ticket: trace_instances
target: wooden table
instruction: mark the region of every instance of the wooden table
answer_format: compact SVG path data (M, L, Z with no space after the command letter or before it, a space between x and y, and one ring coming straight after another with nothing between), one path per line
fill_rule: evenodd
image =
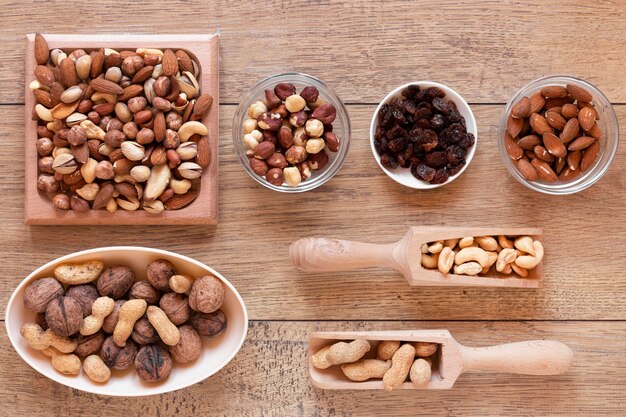
M9 343L3 326L0 333L0 416L103 415L369 416L396 415L623 415L626 404L626 277L623 259L626 226L626 146L622 143L611 169L597 185L572 197L543 196L520 185L505 170L496 147L496 131L504 103L524 84L546 74L573 74L596 84L615 104L623 139L626 135L626 92L623 67L626 56L625 1L474 1L370 2L201 2L173 1L129 2L94 0L90 2L2 2L0 93L2 116L0 120L0 201L3 241L0 266L0 315L14 287L34 268L61 255L86 248L110 245L141 245L159 247L191 256L216 268L235 284L246 301L252 321L247 340L237 357L216 376L191 388L153 398L125 399L96 397L53 383L22 362ZM217 30L221 32L220 181L219 225L215 227L26 227L23 223L23 82L24 36L25 32L64 33L193 33ZM465 375L450 392L332 392L313 389L307 379L306 338L312 330L446 328L463 344L478 345L536 338L554 338L569 344L575 352L575 365L565 375L547 378L501 375ZM400 237L409 225L523 225L544 227L547 251L545 288L535 291L508 289L410 288L403 277L387 270L315 275L296 272L286 259L289 242L312 234L387 243ZM239 98L259 79L289 69L316 75L331 85L348 105L353 128L351 148L344 167L334 179L317 190L300 195L280 195L258 186L238 165L231 143L231 121ZM368 140L370 118L378 101L393 87L418 78L439 81L457 90L471 103L479 128L479 146L470 168L450 186L427 192L406 189L387 178L373 161Z

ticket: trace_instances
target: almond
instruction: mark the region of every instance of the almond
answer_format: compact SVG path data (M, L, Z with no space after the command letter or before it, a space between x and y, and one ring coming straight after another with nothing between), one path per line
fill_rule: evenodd
M543 135L543 142L544 146L549 153L557 157L561 158L565 157L567 153L567 149L561 140L553 133L548 132Z
M551 109L551 111L546 112L546 120L550 126L556 129L561 130L563 129L566 123L566 121L563 116L561 116L560 112L560 108L558 112Z
M545 181L550 182L555 182L558 178L556 174L548 164L548 163L537 158L536 158L531 161L532 166L536 169L539 177Z
M593 96L585 89L577 85L573 84L566 84L566 88L571 97L578 101L586 102L590 102L593 100Z
M555 164L555 170L558 176L558 174L560 174L563 169L566 165L566 161L565 157L558 157Z
M511 159L516 160L522 158L523 154L523 150L518 144L516 140L511 137L508 133L505 133L504 142L505 140L505 146L507 153Z
M37 64L41 65L45 65L49 58L49 48L46 40L41 34L37 33L35 36L34 45L34 53Z
M553 133L553 129L548 123L544 117L537 113L533 113L530 117L529 123L533 130L540 135L542 135L545 133Z
M574 101L569 97L566 97L562 98L548 98L545 103L544 108L549 109L557 107L561 107L566 104L572 103Z
M573 170L569 167L568 167L563 171L562 171L558 178L559 178L560 181L566 182L571 180L577 176L580 172L579 170Z
M163 145L158 145L160 146L155 147L152 152L150 158L150 162L154 165L161 165L167 163L166 150Z
M93 54L92 59L90 74L91 78L97 78L103 72L104 58L104 53L102 48Z
M567 97L568 93L568 91L565 87L561 86L553 85L552 86L548 86L544 87L541 89L541 93L544 97L549 98L563 98Z
M513 117L518 118L529 117L531 113L530 111L531 109L530 99L528 97L524 96L512 107L511 114Z
M516 138L522 130L523 124L524 123L523 119L518 118L514 118L511 114L507 119L506 127L506 131L508 132L511 137Z
M530 181L536 181L538 178L537 170L534 167L528 160L524 159L517 160L517 166L519 170L523 177Z
M163 112L159 111L154 115L153 128L154 136L157 142L161 142L165 139L166 135L166 121Z
M151 66L145 66L140 69L140 70L136 72L132 79L132 83L137 84L143 83L145 81L149 78L150 78L155 67Z
M578 113L578 120L581 128L585 131L590 130L593 126L597 117L597 113L593 107L585 107L580 109Z
M537 145L534 149L534 153L536 157L546 162L551 163L555 161L555 157L553 155L549 153L545 147L541 145Z
M48 108L50 108L54 107L52 96L49 92L43 90L37 89L38 90L33 90L33 93L37 102Z
M178 66L178 60L176 56L171 49L164 50L162 61L162 67L164 75L170 77L175 76L179 69Z
M574 104L573 104L567 103L569 104L564 104L561 109L561 115L567 119L576 118L578 114L578 107Z
M135 166L139 164L139 161L132 161L124 157L121 151L121 148L117 148L114 152L120 151L120 156L113 164L113 170L116 175L125 175L130 174L131 169ZM111 155L108 156L112 161Z
M109 115L113 112L115 107L115 103L102 103L94 106L93 105L93 110L101 116L105 116Z
M54 82L50 88L50 91L52 99L53 105L57 106L56 105L62 102L61 97L62 95L65 90L63 86L58 82Z
M164 204L165 208L169 210L175 210L180 209L188 205L196 199L198 195L198 191L189 191L184 194L178 194L167 200Z
M584 172L591 167L597 158L599 154L600 150L600 146L599 141L595 141L594 143L584 150L580 163L580 172Z
M71 146L71 151L74 156L75 159L82 164L86 163L88 161L89 157L89 148L86 142L82 144L77 146Z
M72 86L77 85L81 82L77 76L75 64L70 58L64 58L60 63L58 69L58 77L60 82L67 88Z
M570 118L567 122L560 136L563 143L567 143L574 139L578 135L579 131L579 123L577 118Z
M74 112L78 105L78 101L72 103L60 103L54 107L51 111L52 117L55 119L64 119Z
M94 90L99 92L113 94L117 95L121 95L124 93L124 89L121 86L103 78L98 78L91 81L90 85Z
M596 140L596 138L589 136L581 136L570 143L567 149L571 151L576 151L584 149L588 147L593 144Z
M211 160L211 151L210 144L207 137L205 136L198 140L197 145L197 152L196 163L204 169L208 168Z
M34 74L37 80L44 86L51 87L55 80L54 74L51 68L44 65L37 65L34 70Z
M101 186L99 191L94 200L92 207L94 209L99 209L104 208L109 201L113 198L114 186L110 183L106 183Z
M193 108L193 117L199 116L200 117L209 111L213 103L213 99L211 95L207 93L200 95L197 99Z
M535 146L540 145L540 140L538 136L534 135L527 135L522 138L517 142L520 147L525 150L533 150Z
M537 91L537 92L533 94L529 97L530 103L530 113L537 113L542 109L545 104L546 99L542 96L540 91Z
M142 94L144 90L143 85L133 84L129 86L124 88L122 94L118 96L118 101L121 102L127 101L131 98L136 97Z
M181 71L188 71L192 73L192 74L195 73L193 63L191 59L187 53L183 50L178 50L175 54L177 58L178 62L178 65Z
M597 124L598 123L594 123L592 127L586 133L590 136L595 137L593 138L599 139L602 137L602 133L600 129Z
M574 152L569 152L567 156L567 163L568 167L572 170L578 170L582 155L582 151L572 151Z

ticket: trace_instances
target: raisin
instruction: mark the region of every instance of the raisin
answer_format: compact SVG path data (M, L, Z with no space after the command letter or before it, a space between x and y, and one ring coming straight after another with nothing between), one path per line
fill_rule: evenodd
M419 164L418 166L413 166L411 171L414 176L419 179L426 181L430 181L435 177L436 170L424 164Z
M441 114L436 114L431 117L430 122L430 127L435 130L441 130L445 127L445 123L444 118Z
M457 165L464 161L466 154L466 150L458 146L454 145L447 148L446 153L446 157L448 162L452 165Z
M417 108L415 115L416 119L426 119L430 118L432 114L432 110L428 108L423 107L418 109Z
M432 105L435 109L444 114L447 114L449 108L447 103L443 99L439 97L435 97L432 101Z
M406 147L403 153L402 154L405 160L409 160L413 155L413 144L411 143L409 143Z
M397 138L390 141L389 140L388 147L389 151L394 153L398 153L402 152L405 148L406 144L404 138Z
M393 117L397 123L404 124L406 121L403 111L397 108L393 108L391 111Z
M396 157L397 165L403 168L407 168L409 165L406 163L409 162L405 159L403 154L398 154Z
M446 169L444 168L440 168L442 169L437 169L433 177L429 182L432 184L441 184L447 181L449 177L449 175Z
M420 92L420 87L416 85L410 85L403 91L403 95L408 98L414 98L416 94Z
M407 100L406 100L404 104L404 109L405 113L408 113L412 115L415 115L417 111L418 110L416 105L413 101ZM407 120L408 122L408 118L407 116Z
M417 166L421 162L420 158L415 155L414 155L410 158L410 162L413 166Z
M404 137L406 135L406 131L399 125L396 124L387 134L394 138L400 137Z
M427 89L428 95L431 101L436 97L442 98L445 97L445 93L444 91L437 87L431 87Z
M416 123L417 126L423 129L429 129L430 127L430 123L429 119L419 119Z
M424 162L427 165L434 168L440 168L445 167L448 162L446 156L446 152L440 151L431 152L426 154Z
M439 141L437 134L433 130L428 129L421 131L420 139L420 143L424 151L428 152L434 149L438 145Z
M464 121L464 119L462 115L461 116L459 112L451 112L451 113L447 115L449 120L454 123L458 123L459 122Z
M458 145L462 148L466 150L468 150L474 145L475 141L474 135L471 133L466 133L464 137L458 142Z
M450 176L454 176L455 175L466 165L466 161L464 160L463 160L457 165L452 166L451 164L447 164L446 168Z
M386 168L391 169L395 169L397 166L397 162L396 158L387 153L386 153L382 155L381 160L381 164Z

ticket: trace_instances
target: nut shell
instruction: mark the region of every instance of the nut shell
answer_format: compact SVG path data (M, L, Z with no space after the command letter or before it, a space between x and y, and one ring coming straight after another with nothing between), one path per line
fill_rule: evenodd
M196 280L193 285L189 297L189 304L192 309L199 312L207 313L211 313L220 308L224 300L225 292L223 283L217 278L211 275L207 275Z
M134 283L130 290L128 295L130 299L144 299L148 305L156 305L161 297L161 292L155 288L147 281L142 280Z
M164 292L169 291L169 279L176 274L176 269L172 263L164 259L160 259L151 262L148 264L146 273L148 282L154 287Z
M143 380L149 382L155 382L160 381L168 377L172 369L172 359L165 349L157 345L149 345L141 348L137 354L134 362L136 371L139 377Z
M74 352L78 356L83 358L88 356L92 354L98 354L101 349L105 339L105 334L101 331L100 331L91 335L79 335L77 339L78 344Z
M120 308L128 300L122 299L115 301L114 309L112 313L105 317L104 321L101 329L108 333L113 333L113 332L118 321Z
M191 315L191 309L188 302L188 297L185 295L172 292L163 295L159 301L159 305L173 324L178 326L188 321Z
M155 328L151 325L149 321L146 317L143 317L135 323L133 331L131 335L132 340L141 346L155 343L159 341L159 336Z
M91 284L82 284L80 285L70 286L66 291L65 296L70 297L74 299L81 305L84 318L92 314L92 306L94 302L99 296L98 291L95 285Z
M50 301L64 294L64 289L61 283L54 278L50 277L46 277L34 281L28 285L25 291L23 300L24 306L27 310L33 311L39 313L45 312L47 306Z
M202 341L200 336L196 330L190 325L184 325L179 328L180 334L180 339L179 343L171 347L170 348L170 353L175 362L185 364L193 361L198 358L202 350Z
M126 369L132 365L138 350L136 344L128 339L125 345L122 349L113 341L113 337L110 336L105 339L101 349L101 357L107 367L119 370Z
M76 300L70 297L60 296L49 302L46 309L46 321L48 324L49 328L59 335L68 337L79 331L82 319L83 319L82 307Z
M189 322L198 333L202 336L213 337L217 336L225 331L227 327L227 319L222 310L218 310L212 313L207 313L193 312Z
M135 273L127 266L112 266L104 270L97 282L97 288L101 296L107 296L116 299L122 298L131 288L135 280Z

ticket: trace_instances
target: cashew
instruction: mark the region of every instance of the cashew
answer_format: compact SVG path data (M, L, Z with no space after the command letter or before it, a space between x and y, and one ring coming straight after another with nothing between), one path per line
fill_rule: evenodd
M498 244L504 249L510 249L514 248L513 242L503 235L499 235L501 236L498 236Z
M361 382L373 378L383 378L384 374L391 368L391 360L367 359L362 359L355 362L341 365L342 371L347 378L353 381Z
M461 239L460 240L458 244L461 249L468 247L470 247L474 242L474 238L472 237L465 237Z
M81 321L80 334L85 336L94 334L99 331L102 326L105 317L112 313L115 306L115 303L113 299L108 297L99 297L93 302L92 309L92 314Z
M52 122L54 119L51 113L51 110L40 104L35 105L35 111L38 117L42 120L48 122Z
M523 236L516 239L515 238L514 244L515 248L516 248L533 256L535 256L535 250L533 246L533 241L531 237L529 236Z
M439 254L431 254L433 255L426 254L422 254L421 257L421 262L422 266L427 267L425 268L433 269L437 268L438 262Z
M436 352L438 348L438 344L429 342L417 342L413 344L415 348L416 352L416 356L421 357L428 357L432 355Z
M84 184L84 186L76 190L76 193L81 197L87 201L94 201L97 195L100 190L100 187L98 183L92 183Z
M421 386L425 385L430 382L432 373L431 369L431 365L426 360L422 359L418 359L413 362L411 367L409 376L412 383L416 386Z
M496 240L492 237L486 236L482 236L480 237L476 237L475 240L478 245L483 249L487 251L495 251L497 248L498 244Z
M443 247L443 241L438 241L428 247L428 251L433 254L441 252L441 251Z
M43 351L52 348L62 353L69 353L74 351L77 346L77 340L59 336L50 329L48 329L44 332L42 328L37 323L26 323L20 328L20 333L32 348L36 350Z
M439 271L445 274L449 273L454 264L455 257L455 253L449 246L445 246L439 254L438 263L438 267Z
M99 127L89 120L85 120L80 123L80 126L86 130L86 134L87 138L92 139L97 139L102 141L104 140L105 132Z
M422 243L421 249L421 253L425 254L429 253L428 249L428 245L429 244L425 243L423 245Z
M143 57L147 56L152 55L159 57L161 59L164 53L163 51L159 49L149 48L137 48L135 52L139 55Z
M104 268L104 264L99 261L88 261L81 264L61 264L54 268L54 274L55 278L65 285L77 285L92 282L98 279Z
M454 273L460 275L477 275L482 272L482 266L477 262L467 262L459 265L455 265L454 269Z
M170 169L167 164L161 164L153 167L149 176L144 192L145 190L144 198L147 200L152 200L158 198L165 190L169 183L171 177L171 173Z
M169 285L172 290L177 293L183 294L189 292L192 286L194 281L191 277L184 275L173 275L169 281Z
M454 249L459 242L461 240L457 238L458 239L452 239L446 240L444 241L444 245L445 247L449 247L452 249Z
M164 343L170 346L173 346L179 343L180 339L180 332L176 326L171 322L163 310L155 306L149 306L147 310L147 316L150 323L155 329Z
M123 347L126 345L126 341L131 334L135 323L138 319L142 317L148 305L144 299L134 299L125 302L120 308L118 320L113 332L113 340L118 347Z
M487 252L480 248L468 247L460 250L455 256L455 263L458 265L471 261L476 261L481 265L481 269L489 264L489 256Z
M498 255L496 263L496 270L499 272L503 272L507 265L515 261L517 257L517 253L515 249L509 248L504 248Z
M523 278L526 278L528 275L528 270L519 266L514 263L511 263L510 265L513 271Z
M400 341L391 340L389 341L381 341L377 348L377 358L381 360L390 360L393 356L393 354L397 351L400 346Z
M206 126L202 123L198 121L188 121L182 125L178 131L179 137L182 142L186 142L191 136L195 134L199 134L200 136L204 136L208 135L208 130Z
M527 269L532 269L536 267L541 261L544 255L544 249L542 244L538 241L533 241L533 250L535 254L534 256L527 256L529 255L522 256L518 256L515 260L515 264L520 267Z
M117 101L117 96L113 94L100 92L96 92L90 97L91 101L96 102L116 103Z
M99 162L92 158L89 158L87 162L80 167L80 171L83 178L88 184L93 183L96 177L96 168Z
M91 355L86 357L83 363L83 369L86 375L94 382L103 383L108 381L111 375L111 371L110 370L103 361L100 356L96 355Z
M69 354L63 353L61 354L53 354L51 361L52 367L59 372L65 375L78 375L80 371L81 366L81 362L79 357L74 354Z
M506 264L506 265L502 271L500 271L504 274L508 274L507 275L512 273L512 269L511 264Z
M497 262L498 256L498 252L492 251L487 251L487 253L489 257L489 261L487 267L491 267L492 266Z
M410 371L415 355L415 348L410 344L403 344L396 352L393 356L391 368L383 375L383 383L385 390L391 390L402 384L406 379Z

